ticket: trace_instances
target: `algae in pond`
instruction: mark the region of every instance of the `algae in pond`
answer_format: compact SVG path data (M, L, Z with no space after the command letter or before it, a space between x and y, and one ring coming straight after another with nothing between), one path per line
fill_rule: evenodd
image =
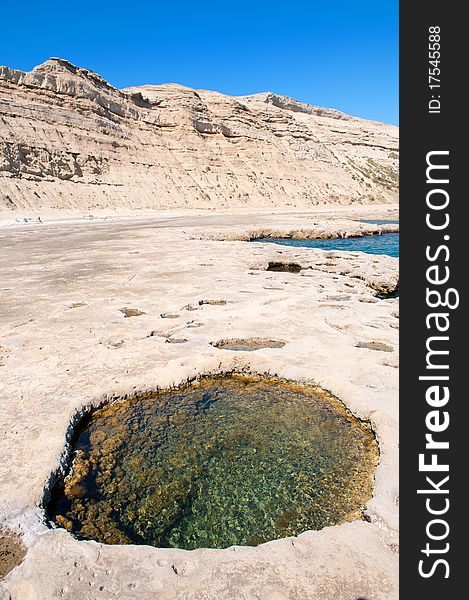
M82 538L108 543L132 543L191 549L202 547L227 547L234 544L252 545L361 517L363 507L371 495L378 454L376 441L369 427L348 413L338 401L319 388L257 377L234 375L208 378L171 390L111 404L95 411L85 423L75 442L72 468L61 487L55 488L49 512L54 521Z

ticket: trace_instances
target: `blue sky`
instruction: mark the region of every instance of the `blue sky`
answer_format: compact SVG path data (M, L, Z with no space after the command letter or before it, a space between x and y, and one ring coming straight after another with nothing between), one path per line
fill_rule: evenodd
M43 3L26 1L10 2L2 7L2 23L0 33L0 64L27 71L52 56L65 58L78 65L96 71L116 87L153 83L174 82L195 88L212 89L234 95L272 91L314 104L337 108L356 116L398 124L398 0L373 0L336 1L317 0L290 2L239 0L233 2L198 0L191 2L170 0L108 1L50 1Z

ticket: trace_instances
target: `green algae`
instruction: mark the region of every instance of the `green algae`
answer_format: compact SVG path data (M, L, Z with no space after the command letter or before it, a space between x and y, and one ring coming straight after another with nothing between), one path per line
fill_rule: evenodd
M57 484L49 509L49 518L81 538L116 544L150 544L155 546L191 549L206 547L224 548L234 544L253 545L362 517L363 507L371 496L379 449L370 427L350 414L339 401L320 388L254 376L231 375L206 378L174 389L116 402L94 411L79 430L74 444L72 466L64 481Z

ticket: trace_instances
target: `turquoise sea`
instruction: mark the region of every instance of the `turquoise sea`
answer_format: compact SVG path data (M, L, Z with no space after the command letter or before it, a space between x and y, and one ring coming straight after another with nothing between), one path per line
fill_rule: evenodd
M380 235L357 237L330 239L297 239L275 238L263 238L252 241L274 243L288 246L314 248L322 249L322 250L363 252L373 254L382 254L394 257L399 257L399 233L389 233Z

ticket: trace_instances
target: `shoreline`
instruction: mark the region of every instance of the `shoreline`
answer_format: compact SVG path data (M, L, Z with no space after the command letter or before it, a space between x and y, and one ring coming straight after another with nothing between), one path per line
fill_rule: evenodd
M214 210L201 208L197 209L139 210L107 210L103 209L79 211L42 209L38 208L30 211L19 210L11 211L0 211L0 229L6 226L25 226L20 221L24 218L36 219L40 216L44 224L51 225L77 223L98 223L106 221L130 221L168 219L187 217L199 218L204 216L239 217L247 216L249 218L256 216L264 217L270 215L292 217L303 215L313 216L322 215L329 217L336 215L348 214L352 217L357 214L365 219L367 214L372 217L378 215L395 215L389 219L393 220L399 212L399 204L378 204L354 206L345 206L333 204L306 208L302 207L287 209L281 209L269 207L252 209L253 208L219 209ZM92 214L94 218L90 220L84 217L88 214ZM29 225L35 225L32 221Z

